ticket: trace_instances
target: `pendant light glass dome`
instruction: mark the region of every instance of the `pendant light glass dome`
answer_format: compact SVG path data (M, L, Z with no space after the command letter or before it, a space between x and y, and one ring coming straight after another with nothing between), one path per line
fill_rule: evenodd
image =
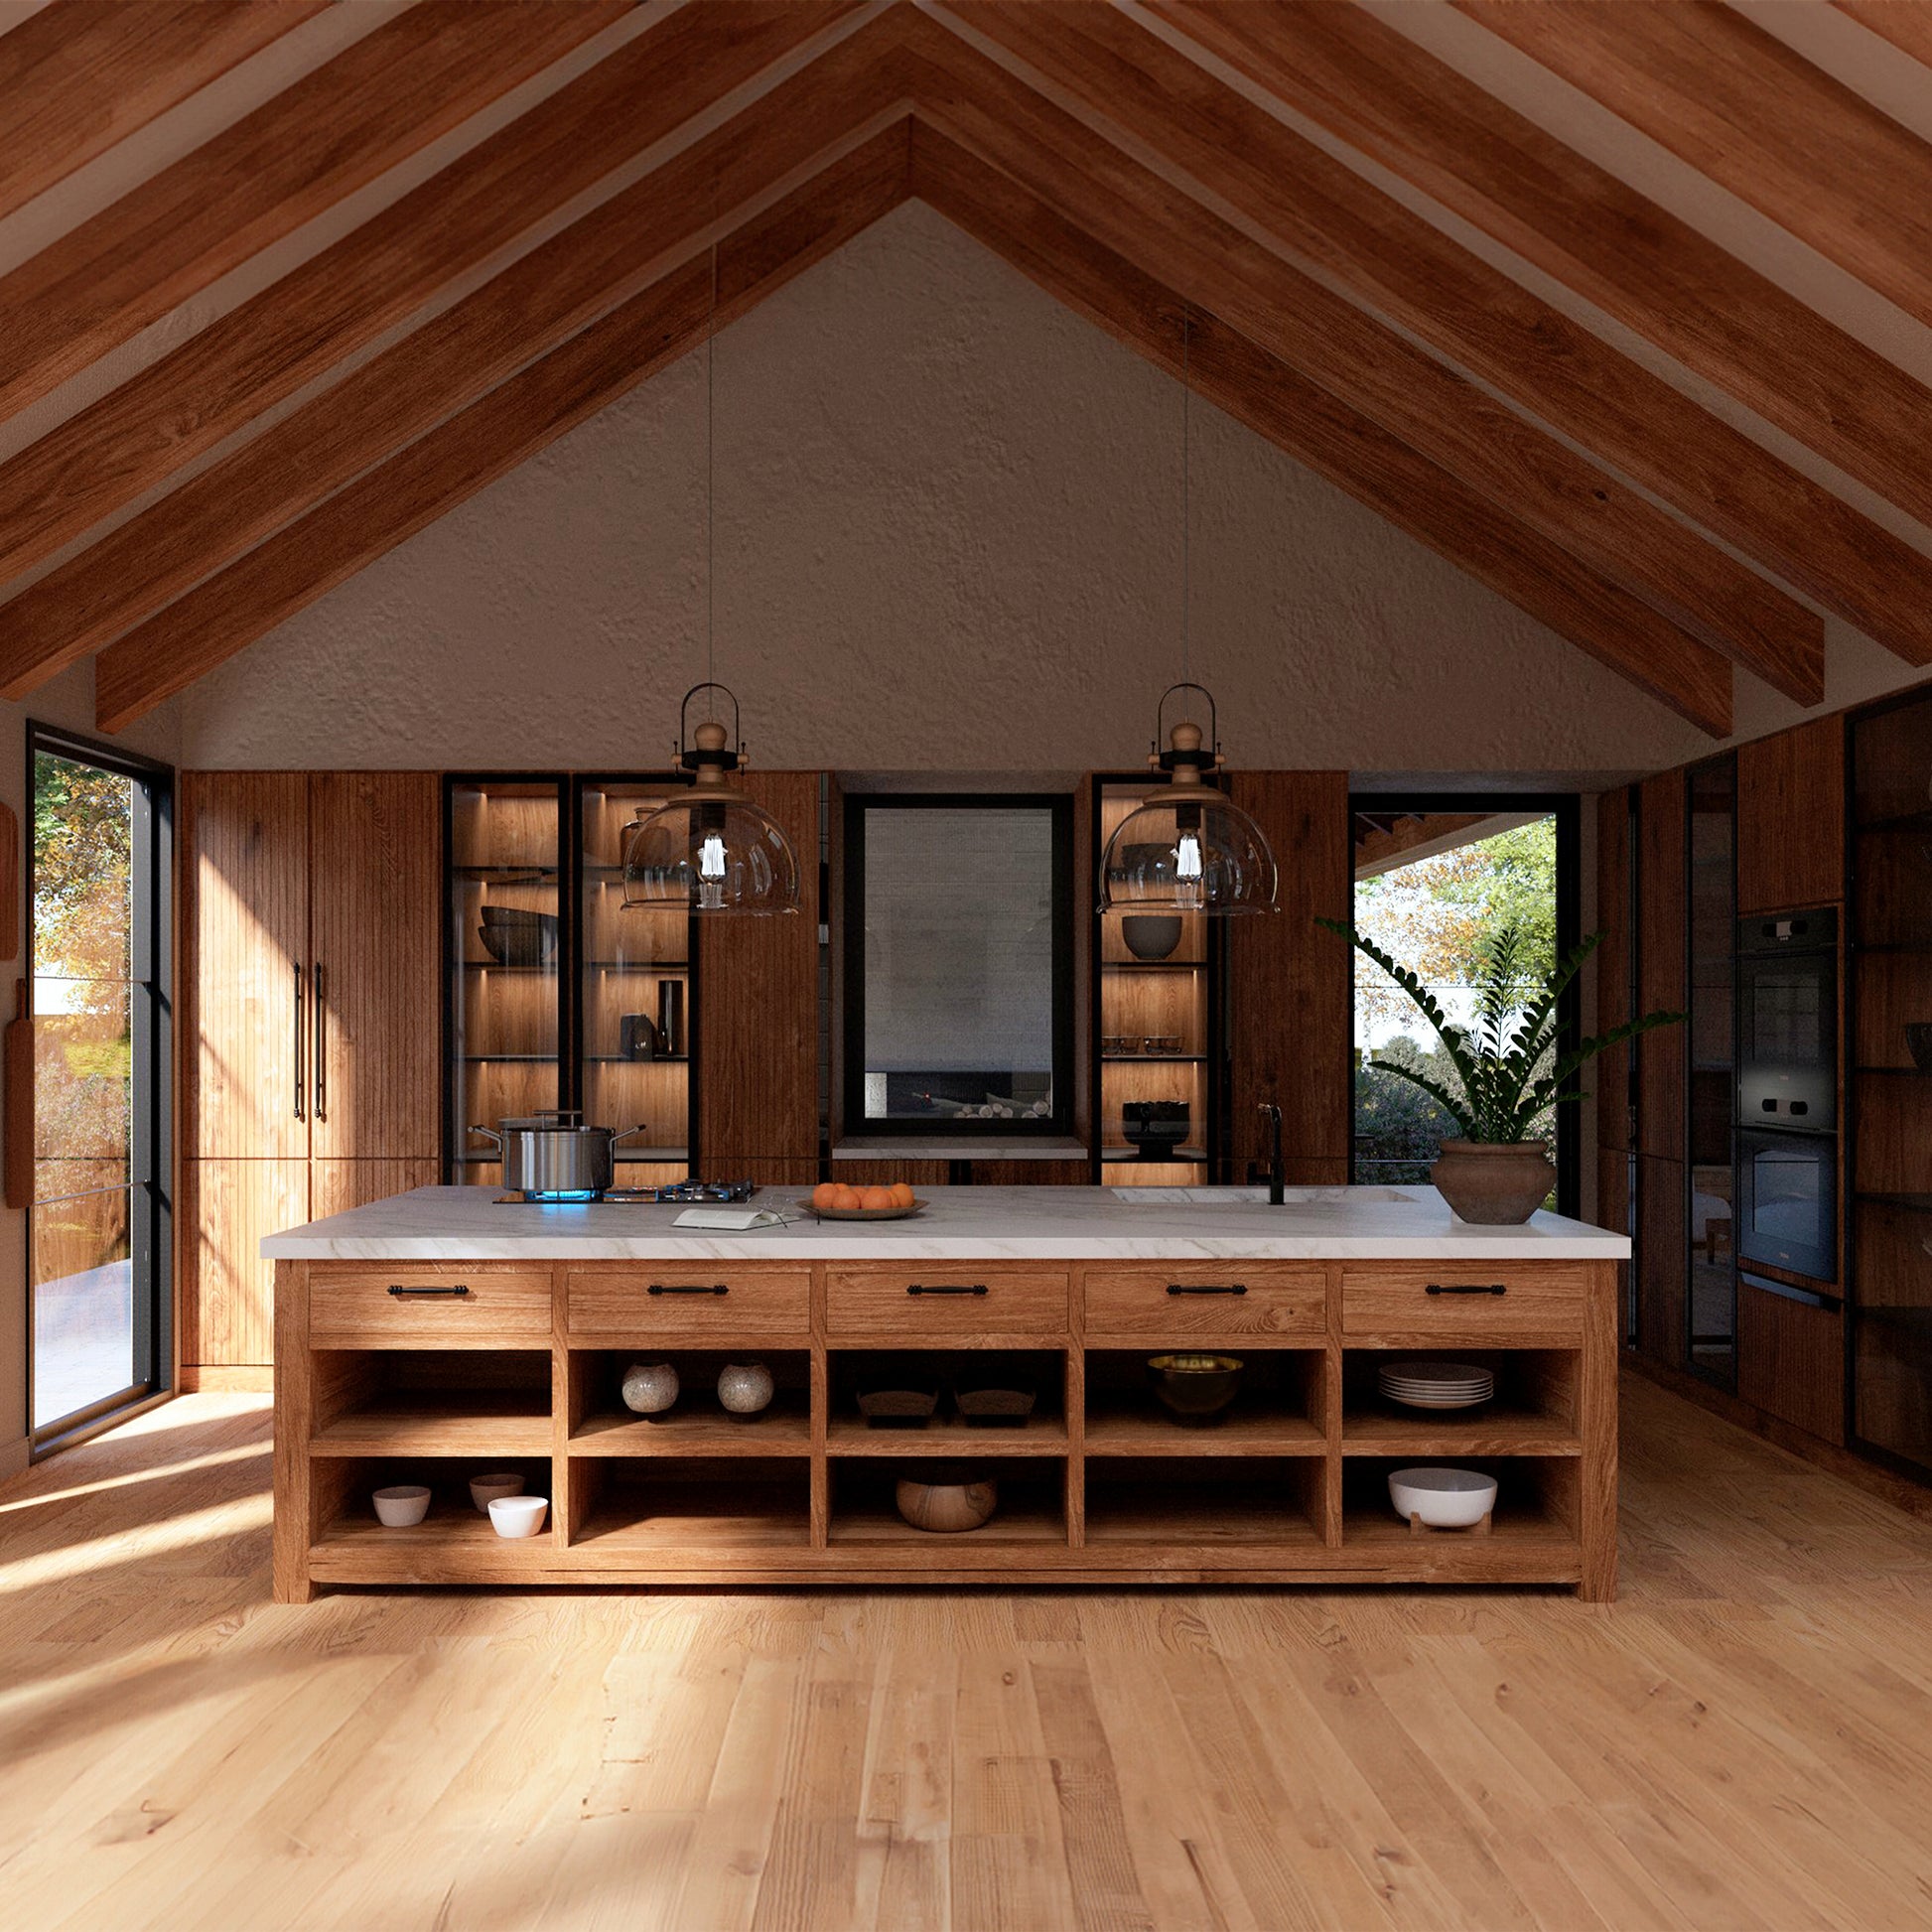
M692 774L689 791L650 812L640 811L623 836L623 909L750 915L795 914L799 908L798 867L791 844L772 816L730 782L743 758L736 699L725 686L704 682L687 693L680 714L679 766ZM705 692L720 693L732 703L732 729L710 719L687 732L692 699Z
M1171 686L1158 707L1155 746L1148 762L1170 773L1114 831L1101 862L1098 910L1144 913L1198 912L1216 916L1275 911L1279 872L1268 842L1255 820L1205 779L1221 765L1213 699L1202 686L1187 683ZM1194 692L1207 703L1208 732L1184 717L1172 727L1166 751L1158 749L1168 702L1179 692Z

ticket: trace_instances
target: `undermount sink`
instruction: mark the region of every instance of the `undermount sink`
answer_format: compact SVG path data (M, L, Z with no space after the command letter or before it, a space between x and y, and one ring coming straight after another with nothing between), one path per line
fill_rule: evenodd
M1265 1183L1258 1185L1211 1187L1114 1186L1111 1190L1119 1200L1131 1204L1160 1205L1204 1205L1269 1204L1269 1190ZM1408 1191L1382 1186L1286 1186L1283 1207L1307 1207L1405 1202L1415 1198Z

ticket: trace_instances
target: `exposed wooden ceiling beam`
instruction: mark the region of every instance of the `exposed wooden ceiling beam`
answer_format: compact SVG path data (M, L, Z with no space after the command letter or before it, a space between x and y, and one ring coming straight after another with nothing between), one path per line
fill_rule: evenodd
M511 0L419 0L407 9L0 279L0 337L10 347L0 378L0 414L11 413L57 385L239 264L441 135L627 11L634 0L574 0L532 8Z
M1458 8L1922 321L1932 323L1932 146L1721 0L1675 0L1669 5L1517 4L1515 0L1456 0Z
M364 223L0 466L0 583L41 560L407 317L444 286L639 152L653 145L855 10L860 0L736 0L728 11L692 5L678 9Z
M1802 651L1822 627L1817 617L1697 534L1382 325L1241 233L937 25L919 15L905 48L918 111L1012 175L1135 265L1218 314L1232 327L1541 533L1725 655L1756 655L1767 633Z
M1922 427L1932 416L1932 391L1815 311L1384 24L1355 0L1300 0L1294 5L1254 5L1242 0L1143 0L1146 6L1272 94L1405 179L1849 474L1932 525L1932 461Z
M592 209L462 300L0 607L0 696L20 698L69 663L99 649L345 484L635 293L721 220L733 225L896 112L899 83L871 35L862 33L841 42L654 171Z
M705 250L354 483L109 648L97 661L96 706L100 729L116 732L197 679L699 343L714 326L723 327L897 206L906 197L907 138L904 122L879 134L718 244L715 316L712 257Z
M0 218L323 9L330 0L147 0L138 8L120 0L54 0L0 37L0 123L8 133L0 152Z
M913 129L913 192L1059 300L1176 377L1181 373L1183 317L1187 318L1189 374L1196 392L1631 682L1716 737L1730 731L1731 672L1724 658L1384 430L1080 229L1027 188L926 124Z
M1103 0L1042 0L1018 8L997 0L949 0L946 10L1023 62L1097 131L1152 152L1158 165L1229 205L1270 240L1320 269L1467 370L1915 664L1932 661L1932 559L1872 522L1438 230ZM1767 649L1747 667L1801 705L1823 700L1823 640L1797 657Z
M1832 0L1838 9L1922 63L1932 66L1932 9L1923 4L1923 0Z

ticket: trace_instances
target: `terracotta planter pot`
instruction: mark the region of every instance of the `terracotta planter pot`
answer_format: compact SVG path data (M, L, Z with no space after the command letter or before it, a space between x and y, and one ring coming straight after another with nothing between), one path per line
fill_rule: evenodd
M1540 1140L1511 1144L1489 1144L1449 1139L1442 1143L1440 1158L1431 1171L1431 1178L1459 1220L1477 1225L1514 1225L1524 1223L1547 1197L1558 1176L1546 1143Z

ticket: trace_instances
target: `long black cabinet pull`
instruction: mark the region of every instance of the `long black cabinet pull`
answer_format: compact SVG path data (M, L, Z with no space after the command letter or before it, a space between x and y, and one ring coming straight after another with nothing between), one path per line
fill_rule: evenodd
M652 1283L647 1286L647 1294L654 1297L665 1295L701 1295L723 1297L729 1293L728 1285L678 1284L664 1284Z
M314 1017L314 1103L315 1119L319 1122L327 1121L326 966L319 961L314 963L312 971L312 986Z
M469 1297L471 1292L467 1285L424 1285L420 1286L392 1285L386 1290L390 1296L400 1299L420 1299L437 1298L464 1299Z
M1166 1292L1171 1296L1245 1296L1248 1291L1245 1284L1235 1283L1219 1285L1169 1284Z
M1432 1284L1426 1285L1426 1293L1431 1296L1446 1295L1490 1295L1501 1297L1507 1293L1506 1285L1499 1284Z
M990 1292L984 1284L963 1285L930 1285L912 1284L905 1289L908 1296L967 1296L984 1297Z
M298 1121L305 1119L304 1053L306 1044L305 1022L305 979L303 965L292 961L294 1030L293 1054L293 1116Z

